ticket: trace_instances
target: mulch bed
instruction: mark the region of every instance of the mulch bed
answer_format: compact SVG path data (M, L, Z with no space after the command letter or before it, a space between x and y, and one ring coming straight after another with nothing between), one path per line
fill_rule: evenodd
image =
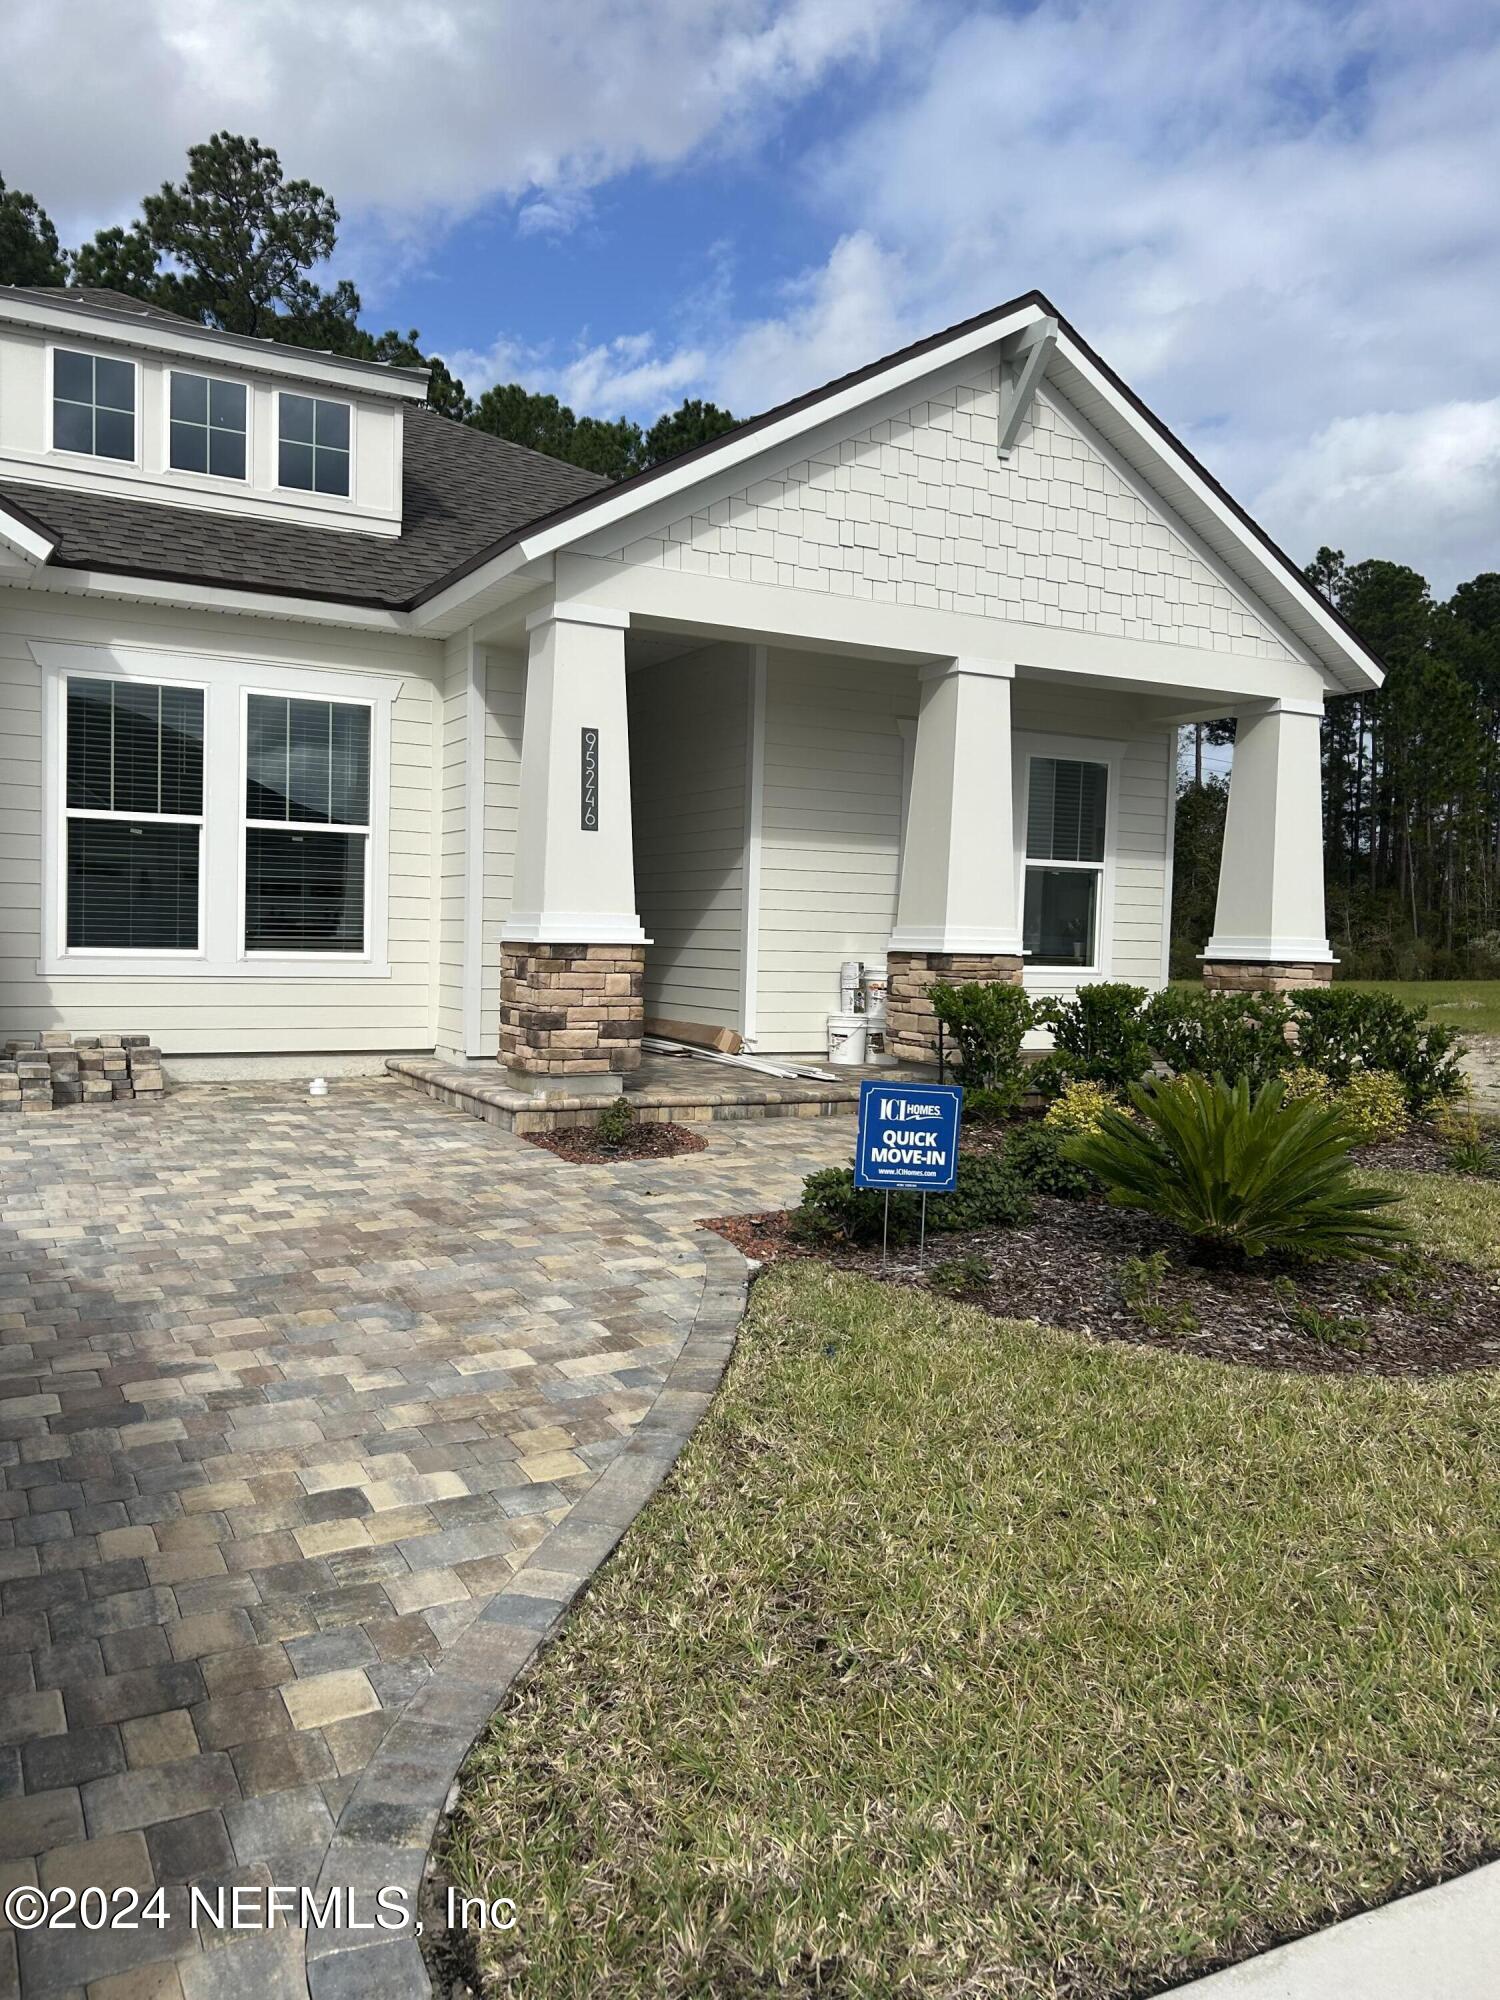
M936 1264L971 1256L983 1260L989 1282L963 1296L998 1317L1035 1321L1091 1335L1263 1368L1325 1374L1415 1377L1500 1366L1500 1276L1453 1263L1423 1258L1416 1266L1261 1263L1240 1271L1187 1265L1185 1238L1155 1218L1097 1200L1073 1201L1036 1197L1034 1219L1024 1226L928 1237L926 1271L917 1271L913 1249L893 1251L885 1282L927 1286ZM881 1278L879 1247L808 1247L789 1234L790 1211L707 1220L706 1224L762 1264L786 1257L817 1257L839 1268ZM1123 1266L1163 1248L1172 1262L1154 1302L1167 1316L1185 1306L1197 1324L1191 1332L1146 1323L1122 1295ZM1277 1277L1291 1278L1299 1303L1340 1322L1330 1338L1298 1326L1272 1288Z
M529 1142L569 1162L584 1164L617 1164L624 1161L666 1158L706 1150L707 1142L702 1136L686 1127L671 1122L635 1124L626 1140L616 1145L603 1145L592 1127L575 1127L523 1135Z

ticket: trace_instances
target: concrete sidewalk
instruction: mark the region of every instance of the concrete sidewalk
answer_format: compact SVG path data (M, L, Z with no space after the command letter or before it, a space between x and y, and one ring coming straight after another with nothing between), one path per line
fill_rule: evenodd
M1174 1996L1192 1996L1192 2000L1493 2000L1500 1991L1500 1863L1495 1863L1277 1949L1245 1963L1174 1990Z

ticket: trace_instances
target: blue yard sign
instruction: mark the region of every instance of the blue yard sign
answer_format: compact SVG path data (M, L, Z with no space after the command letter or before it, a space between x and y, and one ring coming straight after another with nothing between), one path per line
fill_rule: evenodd
M962 1098L961 1087L944 1085L900 1086L878 1080L864 1080L861 1087L854 1171L857 1188L937 1193L955 1188Z

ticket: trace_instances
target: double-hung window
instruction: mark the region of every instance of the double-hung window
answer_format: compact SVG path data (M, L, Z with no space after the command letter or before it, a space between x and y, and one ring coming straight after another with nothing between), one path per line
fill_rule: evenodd
M1110 769L1108 763L1036 754L1028 759L1023 937L1028 966L1097 971L1101 960L1100 929L1104 898L1106 831Z
M351 412L349 403L283 392L278 397L278 482L281 487L343 497L350 495Z
M169 462L171 469L244 481L247 470L247 391L244 384L173 370L170 379L169 416Z
M248 954L362 954L366 949L371 787L371 708L364 702L307 699L251 692L246 695L245 848L244 950Z
M196 953L200 942L200 852L203 822L204 697L202 688L68 675L65 687L65 879L67 947L75 951Z
M136 371L133 362L61 348L53 349L52 441L54 450L130 462L136 459Z

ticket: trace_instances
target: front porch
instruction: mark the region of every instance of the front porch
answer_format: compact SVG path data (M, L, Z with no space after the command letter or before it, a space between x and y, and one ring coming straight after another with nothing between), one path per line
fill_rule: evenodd
M1327 979L1332 961L1323 932L1317 678L1306 667L1170 647L1150 655L1079 634L1062 650L1038 633L1017 660L832 643L809 632L732 630L556 598L467 644L482 783L480 877L462 912L466 1039L440 1038L433 1063L401 1063L400 1074L521 1130L579 1121L624 1088L649 1115L763 1115L853 1102L853 1083L805 1084L640 1061L654 1019L694 1023L771 1058L821 1049L846 960L885 967L889 980L889 1053L904 1064L934 1059L929 985L936 979L1011 981L1044 995L1107 979L1157 988L1168 978L1176 730L1203 715L1236 714L1239 730L1215 934L1203 947L1211 986L1291 985ZM502 798L509 880L486 874Z

